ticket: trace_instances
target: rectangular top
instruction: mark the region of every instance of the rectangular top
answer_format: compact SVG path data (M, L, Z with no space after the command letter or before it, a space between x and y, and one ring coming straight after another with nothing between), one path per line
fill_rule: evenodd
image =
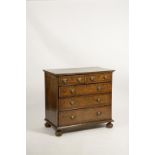
M55 75L66 75L77 74L90 73L101 72L110 71L108 72L113 72L114 70L107 69L99 67L89 67L85 68L76 68L62 69L48 69L43 71L48 72Z

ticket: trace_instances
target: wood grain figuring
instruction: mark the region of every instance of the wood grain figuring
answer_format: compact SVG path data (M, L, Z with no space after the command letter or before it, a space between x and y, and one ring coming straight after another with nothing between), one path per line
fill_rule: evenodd
M63 99L59 99L59 110L61 111L66 110L70 110L74 109L83 108L98 107L107 105L111 105L111 96L112 98L111 94L101 94L97 95L89 95L87 96L73 97Z
M86 76L86 84L92 83L107 82L111 82L112 80L112 73L111 72L107 72L105 73L91 74Z
M114 70L105 69L97 67L90 67L86 68L82 68L60 69L56 69L44 70L45 82L45 125L46 129L52 126L56 129L55 136L61 136L63 132L67 129L71 129L82 128L91 125L95 125L101 123L107 123L106 126L108 128L113 128L112 119L112 74Z
M63 112L59 112L59 126L63 126L70 125L78 124L88 122L95 121L106 120L111 119L111 106L105 106L107 107L98 108L94 108L84 109L68 111Z
M46 108L45 115L46 119L47 119L52 122L53 122L54 125L57 125L58 124L57 119L58 121L57 117L58 101L58 87L57 78L52 75L48 73L45 73L45 110Z
M81 85L73 86L63 87L59 87L59 97L69 97L73 96L86 95L92 94L103 93L111 93L112 91L112 84L110 83L99 83L97 84Z
M59 85L61 86L72 85L85 84L85 76L83 75L75 75L73 76L63 76L59 78Z

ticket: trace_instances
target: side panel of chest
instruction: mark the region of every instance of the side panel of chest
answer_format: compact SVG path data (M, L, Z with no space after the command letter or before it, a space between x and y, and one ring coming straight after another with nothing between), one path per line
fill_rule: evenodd
M58 85L57 78L54 76L50 74L45 72L45 119L46 119L50 121L56 126L58 125L58 117L57 119L58 113Z

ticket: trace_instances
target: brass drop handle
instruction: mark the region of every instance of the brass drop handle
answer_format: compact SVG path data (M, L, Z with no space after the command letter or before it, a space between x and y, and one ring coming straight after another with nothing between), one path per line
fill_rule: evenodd
M91 81L94 81L95 79L94 75L93 77L92 75L90 78Z
M99 116L103 113L99 111L95 113L97 114L95 115Z
M80 77L76 80L79 82L83 81L82 80L82 78Z
M75 103L72 99L70 102L70 105L74 105Z
M97 86L97 90L100 91L101 90L101 86Z
M71 94L74 94L75 92L75 90L73 88L70 90Z
M64 79L62 80L65 85L67 83L67 79Z
M100 97L99 99L98 97L96 101L98 102L96 103L98 103L102 102L101 101Z
M103 77L106 79L109 77L106 75Z
M105 75L104 74L103 79L107 79L108 77L109 76Z
M71 115L70 118L71 119L73 120L77 117L75 115Z

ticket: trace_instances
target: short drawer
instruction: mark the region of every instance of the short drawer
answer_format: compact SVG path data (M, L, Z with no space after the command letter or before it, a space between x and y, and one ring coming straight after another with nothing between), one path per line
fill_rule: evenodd
M110 83L99 83L97 84L92 84L84 85L70 86L66 87L68 86L59 87L59 97L69 97L73 96L86 95L92 94L103 93L111 93L112 91L112 84Z
M85 108L96 107L100 106L111 105L111 99L112 95L110 94L101 94L97 95L89 95L87 96L73 97L61 99L59 99L59 110L61 111L65 110L69 110L81 108Z
M105 120L110 120L112 118L111 115L111 106L104 106L106 107L95 108L91 108L76 110L69 111L59 112L59 126L64 126L78 124L89 122Z
M59 77L59 85L62 86L69 85L84 84L85 83L85 79L84 75L75 75L71 76L63 76Z
M86 75L86 83L91 83L104 82L108 82L112 81L112 73L110 72L104 72L106 73L102 73L92 74Z

